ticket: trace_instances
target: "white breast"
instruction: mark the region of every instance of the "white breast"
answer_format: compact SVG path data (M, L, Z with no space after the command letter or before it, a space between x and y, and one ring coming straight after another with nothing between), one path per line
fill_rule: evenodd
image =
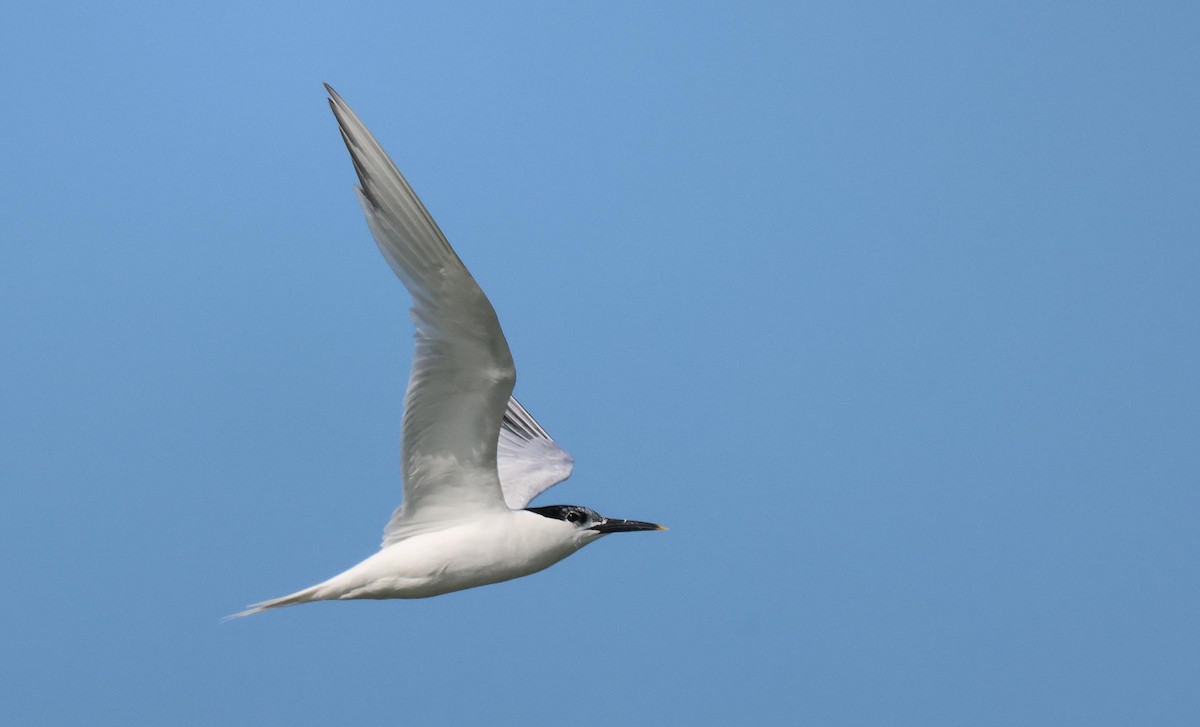
M319 599L392 598L422 598L521 577L541 570L577 551L575 525L521 510L505 510L436 531L415 535L390 545L357 565L319 585L314 595Z

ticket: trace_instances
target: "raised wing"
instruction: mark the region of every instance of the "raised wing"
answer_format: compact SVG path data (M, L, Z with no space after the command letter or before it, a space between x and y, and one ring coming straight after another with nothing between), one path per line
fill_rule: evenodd
M515 398L510 398L503 419L499 436L497 464L504 498L508 507L514 509L524 508L539 494L554 485L567 479L572 474L574 458L558 446L548 434Z
M422 530L470 517L478 511L505 508L497 471L497 448L502 420L515 380L514 364L494 309L399 170L343 99L326 84L333 110L360 181L358 194L370 228L381 252L413 297L416 348L406 396L402 430L403 503L384 530L384 546Z

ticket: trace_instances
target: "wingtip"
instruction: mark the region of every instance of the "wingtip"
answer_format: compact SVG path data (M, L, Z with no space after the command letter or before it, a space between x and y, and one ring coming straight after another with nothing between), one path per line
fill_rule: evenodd
M328 100L331 106L336 110L338 106L347 106L344 100L340 95L330 84L323 82L323 86L329 96Z

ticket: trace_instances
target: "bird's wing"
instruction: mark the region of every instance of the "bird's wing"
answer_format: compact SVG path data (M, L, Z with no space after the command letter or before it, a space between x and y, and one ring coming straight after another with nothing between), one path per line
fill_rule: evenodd
M571 455L559 447L549 435L515 398L510 398L503 419L499 436L497 462L504 499L509 508L518 509L526 507L538 494L568 478L572 472L574 460Z
M406 396L402 428L403 501L384 530L384 546L421 530L464 519L478 512L505 508L497 470L497 445L503 416L515 381L514 363L494 309L404 177L353 111L333 89L327 86L333 110L360 181L359 198L378 248L413 297L412 317L416 326L414 358Z

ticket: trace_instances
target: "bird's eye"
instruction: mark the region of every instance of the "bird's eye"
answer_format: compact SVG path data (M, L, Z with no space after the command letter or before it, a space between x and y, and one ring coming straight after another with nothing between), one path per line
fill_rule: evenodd
M573 523L577 523L581 522L584 518L583 514L577 511L570 511L567 515L567 521Z

